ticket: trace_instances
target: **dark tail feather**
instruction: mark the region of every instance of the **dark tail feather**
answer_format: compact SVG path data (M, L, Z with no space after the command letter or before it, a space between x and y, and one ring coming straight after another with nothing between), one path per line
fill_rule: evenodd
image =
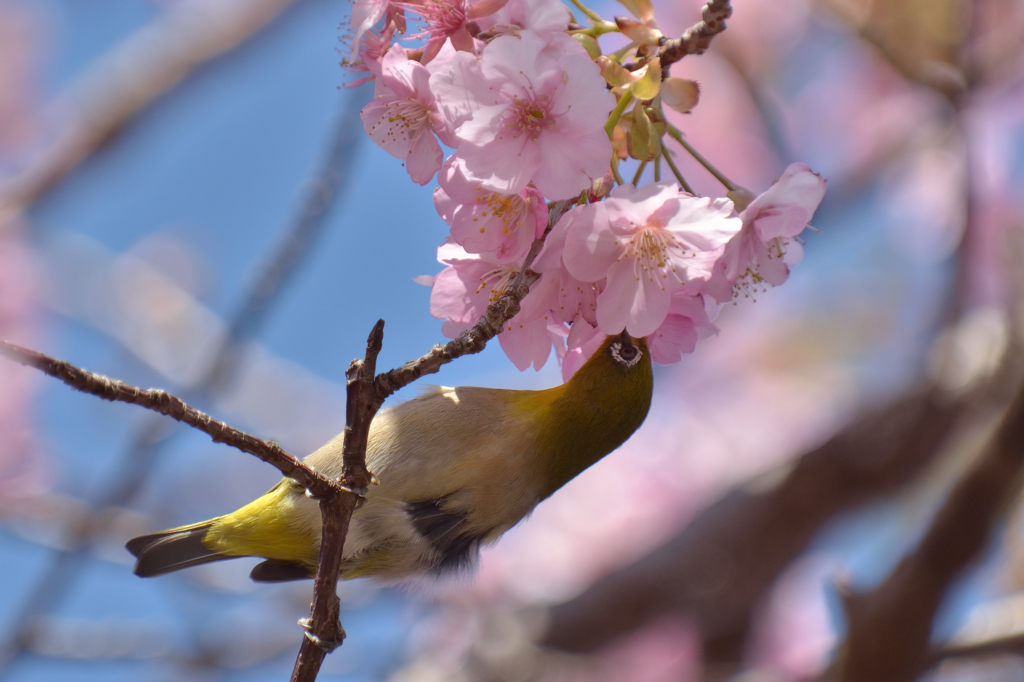
M212 550L203 545L202 539L216 518L196 525L173 529L132 539L126 545L127 550L138 558L133 572L139 577L154 577L192 566L231 558L235 556Z
M315 576L308 566L300 563L272 560L265 560L254 567L249 575L254 582L264 582L268 583L301 580L314 578Z

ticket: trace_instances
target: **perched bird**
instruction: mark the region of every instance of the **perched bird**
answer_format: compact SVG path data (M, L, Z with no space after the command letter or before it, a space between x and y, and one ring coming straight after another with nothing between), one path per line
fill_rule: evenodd
M627 440L646 418L652 396L652 370L646 342L624 333L608 337L594 354L564 385L538 391L464 387L435 387L424 394L378 413L369 432L367 465L381 483L368 491L365 504L354 512L346 541L340 578L371 576L396 580L426 572L442 573L472 563L480 545L497 539L563 485ZM135 538L126 547L137 559L135 574L146 578L209 562L246 556L266 558L251 571L253 581L274 582L308 578L315 574L321 536L321 516L318 506L293 479L284 478L265 495L232 513L203 522ZM343 437L339 435L304 461L332 478L341 474Z

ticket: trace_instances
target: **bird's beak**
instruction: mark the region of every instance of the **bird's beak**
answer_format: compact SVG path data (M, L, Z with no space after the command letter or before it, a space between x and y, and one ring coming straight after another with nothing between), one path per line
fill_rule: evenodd
M632 343L633 341L632 337L628 333L626 330L623 330L616 338L623 342L627 342Z

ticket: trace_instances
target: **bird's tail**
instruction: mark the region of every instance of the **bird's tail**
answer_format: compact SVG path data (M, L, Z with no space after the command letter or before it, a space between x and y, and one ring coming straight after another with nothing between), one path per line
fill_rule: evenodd
M202 541L208 530L220 518L215 518L197 524L175 528L134 538L127 543L125 548L138 559L134 568L135 575L142 577L154 577L192 566L232 558L237 556L208 548Z

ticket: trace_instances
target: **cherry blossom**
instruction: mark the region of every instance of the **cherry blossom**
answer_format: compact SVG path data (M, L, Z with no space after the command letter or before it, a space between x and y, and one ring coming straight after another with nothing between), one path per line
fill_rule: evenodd
M435 133L448 143L453 141L442 117L438 115L434 97L429 87L430 73L421 63L408 59L404 48L395 44L382 59L380 76L376 79L373 100L362 109L361 117L365 131L378 145L390 154L405 161L407 170L412 180L422 185L430 181L441 166L443 155Z
M698 340L717 333L717 328L711 322L707 312L705 299L703 295L680 290L672 296L667 317L655 332L648 336L648 345L652 360L660 364L672 364L681 360L683 353L692 353Z
M733 215L733 202L723 199L698 198L682 192L674 183L659 182L636 188L627 184L616 189L610 198L601 203L578 207L569 213L563 259L570 274L585 282L595 282L607 276L607 286L597 299L596 319L601 330L609 335L625 329L633 336L646 336L658 329L668 314L672 293L685 286L695 289L711 277L712 271L726 244L741 228L741 221Z
M432 60L448 39L455 50L471 52L476 52L476 42L468 29L468 23L489 16L502 8L507 0L477 0L471 3L464 0L420 0L409 5L422 19L426 29L409 37L424 40L422 63L426 64Z
M663 364L679 361L703 337L718 332L712 321L720 306L734 297L735 287L782 283L803 252L798 237L821 199L825 183L802 164L795 164L760 198L734 191L727 198L697 197L668 182L616 186L612 157L636 154L636 134L628 146L622 128L608 119L618 98L628 94L647 102L664 89L666 105L686 112L698 102L696 82L662 77L657 57L627 68L620 55L602 55L595 39L587 48L568 34L572 15L563 4L549 0L371 0L357 4L353 21L363 63L350 66L371 72L376 79L374 99L361 113L366 132L389 153L404 160L411 179L425 185L440 170L433 203L451 230L437 254L445 268L436 276L416 279L431 286L431 313L442 321L442 332L452 338L477 322L490 303L500 297L536 239L544 238L548 220L547 201L580 198L588 203L570 209L553 228L531 267L540 275L498 339L517 368L543 367L553 346L567 378L588 358L604 336L626 330L635 337L647 337L652 359ZM636 56L652 55L662 41L649 2L626 2L637 19L616 18L616 27L634 41ZM420 16L422 31L406 35L422 47L410 51L396 43L385 49L394 36L404 32L406 11ZM648 119L648 152L660 154L659 129ZM455 150L442 165L441 142Z
M810 221L825 192L826 181L812 171L805 163L794 163L788 167L782 176L766 191L751 201L739 215L744 227L728 244L719 271L730 284L746 288L767 284L777 286L788 279L790 269L802 260L803 248L797 238ZM721 300L727 300L720 289L716 288L715 295ZM731 291L724 295L731 296Z
M501 194L484 189L479 183L467 179L454 155L446 161L438 178L439 185L434 194L434 202L439 214L451 227L451 237L469 253L489 254L499 263L521 262L535 239L543 235L547 224L547 206L541 194L529 186L514 194Z
M596 299L604 287L604 279L594 282L584 282L573 276L564 265L563 256L567 231L577 212L570 211L560 219L546 238L544 246L531 268L545 275L532 286L531 291L547 302L552 311L564 322L571 323L580 315L592 326L597 326L596 309Z
M566 31L570 20L570 14L566 5L548 0L509 0L503 8L483 19L476 22L481 29L495 35L517 35L525 29L541 35L549 35L553 33Z
M438 261L448 266L433 278L429 312L436 318L448 320L452 323L465 325L453 335L475 323L484 312L487 306L501 295L517 270L515 265L495 263L492 259L468 253L460 246L452 242L447 242L438 247ZM455 324L442 331L447 335L456 329Z
M457 151L468 177L491 191L508 194L520 193L530 182L548 199L566 199L590 187L592 180L606 174L612 148L603 127L616 99L607 91L598 69L581 45L564 34L555 34L546 40L532 31L523 31L517 36L503 35L488 43L478 58L462 51L453 56L451 68L433 74L430 85L458 140Z
M346 42L350 40L352 47L351 54L348 60L355 61L365 34L371 30L387 14L391 16L396 15L399 22L402 11L389 0L354 0L349 21L353 32ZM398 27L404 32L404 24ZM390 20L384 23L391 24Z
M453 338L476 323L489 305L500 297L518 270L517 265L497 263L491 256L477 254L470 254L457 244L448 241L438 248L438 260L448 266L432 280L430 311L434 317L445 320L442 326L442 333ZM564 347L558 351L560 356L564 353L565 326L546 307L539 289L533 289L522 301L520 313L504 324L506 329L497 336L505 353L521 371L532 366L540 370L550 355L552 345Z

